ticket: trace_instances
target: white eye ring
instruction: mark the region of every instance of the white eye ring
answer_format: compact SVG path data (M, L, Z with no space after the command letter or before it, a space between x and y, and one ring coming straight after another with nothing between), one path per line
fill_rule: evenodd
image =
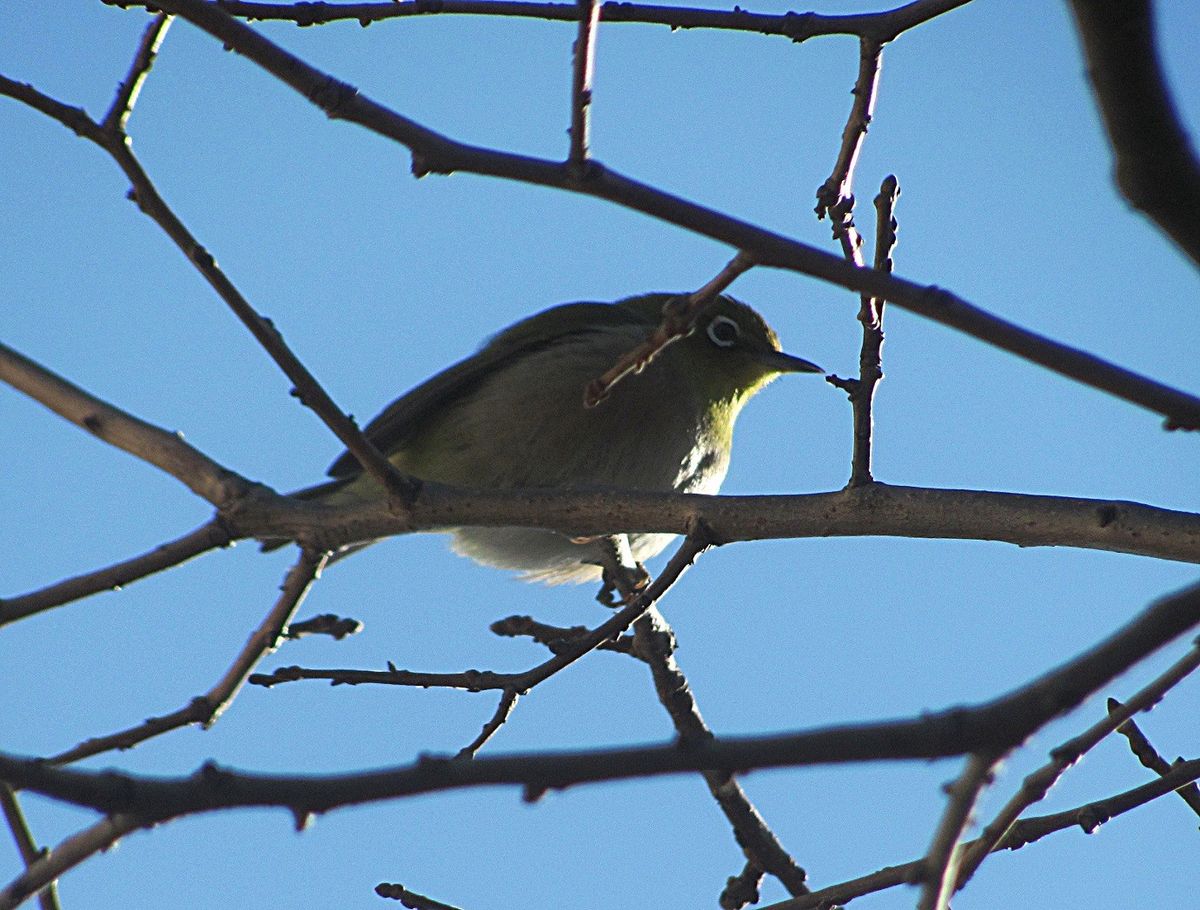
M726 348L734 346L741 334L740 327L737 322L728 317L720 315L713 318L708 325L706 332L710 340L719 347Z

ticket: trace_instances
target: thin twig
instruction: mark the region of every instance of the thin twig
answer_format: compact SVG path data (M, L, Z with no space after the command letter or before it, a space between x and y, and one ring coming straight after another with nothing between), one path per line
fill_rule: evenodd
M0 782L0 810L4 815L23 862L27 868L33 865L47 855L48 851L38 847L26 820L15 792L7 783ZM39 907L43 910L60 910L56 882L52 879L38 890Z
M408 910L457 910L457 908L421 894L412 891L397 883L380 883L375 887L375 892L378 896L388 899L400 901Z
M969 756L958 779L946 789L950 797L922 865L921 895L917 906L919 910L947 910L958 878L959 863L962 853L959 843L963 833L971 822L974 809L983 790L992 782L994 769L1001 755L994 753L974 753Z
M826 252L629 179L592 161L583 180L565 163L492 150L456 142L377 103L357 89L305 63L212 4L198 0L163 0L158 6L182 16L268 71L335 119L357 123L412 149L414 174L470 172L570 190L602 198L721 241L752 256L762 265L798 271L880 298L978 338L990 344L1164 416L1169 429L1200 429L1200 399L991 315L947 291L856 266ZM0 77L0 92L24 99L26 87ZM912 4L928 10L932 4Z
M527 615L513 615L493 623L488 627L494 634L504 637L527 637L546 647L553 653L558 653L560 650L573 647L576 641L591 631L585 626L561 627L540 622ZM617 638L606 640L597 646L597 650L604 650L627 654L633 654L632 644L633 640L632 635L623 635Z
M842 235L846 230L854 231L852 216L854 172L874 110L882 61L882 44L878 41L863 37L860 41L859 70L852 93L854 100L843 134L833 171L816 193L817 200L816 213L819 219L829 216L833 222L834 237L843 240L844 255L861 266L861 258L856 252L861 243L860 239L847 242Z
M519 699L519 692L515 689L504 689L503 694L492 717L483 727L480 733L472 742L465 746L456 754L456 758L463 759L473 758L481 747L493 736L508 719Z
M283 639L286 627L324 565L328 554L303 549L299 559L289 571L282 586L279 598L225 673L208 692L194 698L182 708L167 715L150 718L138 725L116 733L86 740L69 750L47 759L46 765L62 765L114 749L128 749L146 740L192 723L209 727L230 704L258 661L275 649Z
M185 535L132 558L95 571L63 580L38 590L12 597L0 599L0 627L43 611L105 591L115 591L130 583L155 573L181 564L205 552L231 544L229 532L218 521L210 521Z
M600 15L600 0L578 0L579 25L574 50L569 162L580 170L584 167L589 153L589 115L592 98L592 83L596 40Z
M917 0L883 12L845 15L825 15L814 13L756 14L737 7L734 11L627 3L611 0L602 5L601 22L657 24L676 29L702 28L746 31L786 37L797 42L824 35L857 35L871 37L884 42L895 39L901 33L970 1L966 0ZM301 27L352 19L363 24L394 18L440 14L503 16L575 22L580 14L575 3L532 2L524 0L397 0L390 2L338 3L325 2L279 3L220 0L221 7L232 15L249 19L293 21Z
M662 597L710 543L701 531L688 534L659 576L628 604L603 623L558 649L551 658L528 670L516 673L471 670L460 673L420 673L398 669L390 665L388 671L340 670L324 670L295 667L281 668L270 674L256 674L249 679L252 684L268 686L300 679L325 679L340 684L378 683L383 684L459 688L474 692L499 689L526 692L598 647L604 642L618 637Z
M698 290L687 296L673 299L664 306L662 320L645 341L626 353L605 373L588 384L584 392L584 407L594 407L604 400L619 381L630 374L640 373L662 350L690 333L711 302L742 274L754 266L754 257L741 250L715 277Z
M976 707L961 707L899 721L854 725L758 737L716 738L681 749L678 743L570 752L489 755L466 762L447 757L425 756L413 764L354 774L282 776L237 772L208 764L188 778L164 778L58 768L47 762L0 753L0 781L56 799L106 812L131 812L155 820L237 806L284 806L297 816L386 799L486 785L521 785L531 800L546 791L585 783L708 770L736 773L758 768L1005 752L1154 651L1200 623L1200 584L1153 603L1122 629L1088 651L1012 693ZM614 625L635 621L662 589L662 574L636 603L619 612ZM1166 781L1181 786L1178 776L1200 770L1199 761L1180 764L1171 774L1139 789L1138 794L1160 792ZM547 662L541 678L561 667L562 663Z
M1026 776L1019 789L984 829L980 837L961 859L958 888L962 888L970 879L988 854L1001 842L1023 812L1031 805L1041 800L1060 777L1085 754L1137 712L1151 708L1168 691L1200 667L1200 645L1197 645L1164 672L1132 696L1125 705L1114 709L1084 731L1053 750L1049 762Z
M735 777L729 772L708 770L701 773L710 792L732 827L736 841L743 851L749 867L770 873L794 896L808 893L805 870L797 864L759 813ZM701 715L687 679L674 658L675 643L673 630L655 607L634 624L635 652L650 667L657 696L671 719L683 748L710 740L714 735ZM726 889L728 896L721 899L723 907L744 890L745 880L740 880L741 888Z
M884 300L862 294L858 318L863 332L859 361L859 376L849 381L830 376L827 380L846 391L851 401L853 414L853 440L851 477L848 486L855 487L873 483L872 464L873 442L873 400L878 383L883 378L882 361ZM897 239L897 222L894 216L894 206L899 194L898 182L893 175L884 180L874 201L876 213L875 269L891 273L893 265L892 255Z
M111 133L120 134L125 133L128 121L143 84L153 65L156 56L172 20L170 15L159 13L146 27L139 46L126 77L119 86L113 102L101 122L101 129Z
M1090 833L1097 825L1159 798L1200 777L1200 759L1174 766L1169 777L1100 800L1050 815L1033 817L1019 821L1001 844L992 846L993 852L1016 849L1058 831L1079 827ZM920 881L925 860L921 859L883 868L867 875L835 884L798 898L789 899L762 907L757 910L822 910L893 887ZM963 845L968 852L978 844L978 840Z
M73 835L42 855L0 891L0 910L13 910L32 894L49 886L69 870L94 855L109 849L123 836L148 824L145 820L129 814L113 814Z
M1131 750L1143 766L1162 776L1166 776L1175 767L1161 756L1133 719L1129 717L1117 727L1116 731L1127 739ZM1196 814L1200 816L1200 790L1194 782L1179 788L1176 792L1181 798ZM1123 712L1124 705L1115 699L1110 698L1107 703L1110 713Z
M341 617L334 614L321 614L305 620L288 624L284 632L284 637L294 640L313 635L326 635L339 641L349 636L358 634L363 629L363 622L349 617Z

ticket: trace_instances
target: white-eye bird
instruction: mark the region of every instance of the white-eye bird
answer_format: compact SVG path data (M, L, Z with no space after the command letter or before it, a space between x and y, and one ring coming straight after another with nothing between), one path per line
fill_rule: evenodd
M549 308L500 331L471 356L437 374L393 402L364 428L365 435L400 471L425 480L472 489L537 488L717 492L728 470L734 422L746 401L782 373L821 373L820 366L782 352L776 334L756 311L726 295L713 300L691 334L662 350L642 372L624 377L596 407L584 407L584 388L644 340L660 324L664 305L681 295L653 293L609 303L572 303ZM599 543L536 528L459 527L443 529L453 535L453 550L486 565L520 571L524 579L552 583L592 581L601 578ZM295 493L302 498L340 504L384 495L381 487L347 451L327 470L333 481ZM640 562L662 552L674 534L629 533L631 554ZM265 550L283 543L268 541Z

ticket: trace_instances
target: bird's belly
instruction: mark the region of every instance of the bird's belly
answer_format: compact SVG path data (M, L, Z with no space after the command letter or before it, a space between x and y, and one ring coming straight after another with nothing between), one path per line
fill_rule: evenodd
M524 580L553 584L591 582L601 578L601 546L595 541L578 542L560 533L541 529L468 527L452 530L454 551L485 565L519 571ZM669 534L629 534L630 547L635 559L641 562L651 558L664 550L677 535Z

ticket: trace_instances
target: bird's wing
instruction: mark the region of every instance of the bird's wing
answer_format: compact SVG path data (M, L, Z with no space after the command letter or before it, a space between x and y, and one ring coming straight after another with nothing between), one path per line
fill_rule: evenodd
M620 305L587 302L560 305L541 312L509 327L492 338L475 354L440 372L394 401L365 427L364 434L386 456L405 441L424 420L512 359L567 336L599 328L644 324L651 327L637 310ZM336 459L327 471L328 476L339 478L352 475L361 470L359 463L348 451Z

